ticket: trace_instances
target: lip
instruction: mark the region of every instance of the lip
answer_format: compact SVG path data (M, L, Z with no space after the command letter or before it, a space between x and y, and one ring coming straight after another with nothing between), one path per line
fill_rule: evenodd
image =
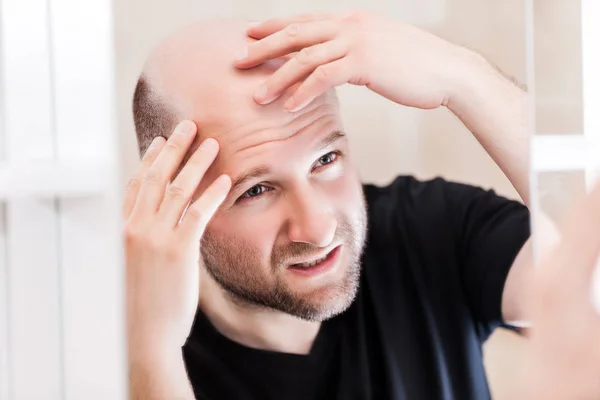
M291 265L287 268L291 271L297 274L309 277L319 275L331 269L336 265L340 257L341 251L341 245L339 245L325 255L328 257L323 261L316 265L312 267L294 267L295 263ZM321 257L315 259L323 258Z
M317 256L316 256L309 260L303 260L296 262L287 264L291 267L300 264L313 262L313 261L321 259L329 255L335 250L342 245L338 243L338 245L328 250Z

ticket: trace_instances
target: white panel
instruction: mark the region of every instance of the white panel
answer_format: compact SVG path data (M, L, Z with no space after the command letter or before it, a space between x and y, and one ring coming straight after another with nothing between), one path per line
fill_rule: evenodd
M600 26L597 21L600 17L600 2L597 0L581 0L582 14L582 30L583 86L584 128L584 133L594 150L595 158L589 161L588 168L587 181L590 186L599 175L600 163L600 76L597 71L600 71L600 53L598 43L598 39L600 36Z
M12 400L29 399L49 400L62 398L62 375L58 269L58 264L55 200L37 201L29 200L7 205L7 231L9 278L8 283L9 317L8 321L10 344L10 368Z
M48 198L55 197L79 197L93 195L100 195L107 187L109 180L107 173L107 165L93 164L86 162L57 163L53 162L35 162L21 163L13 162L4 165L0 162L0 200L5 199L17 200L26 197Z
M536 148L534 139L537 133L536 120L536 96L531 94L536 93L535 70L535 47L534 39L535 35L534 16L534 0L525 0L523 5L524 9L525 37L525 58L526 84L530 94L526 98L526 121L528 121L526 128L531 138L529 154L530 158L529 179L529 186L531 218L531 223L532 232L536 233L539 223L540 198L539 194L536 169L534 165ZM533 234L532 249L534 262L538 261L540 245L536 234Z
M116 162L117 158L113 66L112 14L110 0L51 0L52 30L55 82L56 82L55 105L58 134L57 138L59 161L87 160L105 168L100 172L104 178L102 185L103 195L91 198L61 201L61 239L65 341L65 400L125 399L126 395L126 377L124 322L123 271L120 253L120 213L117 200L120 194L116 176Z
M5 155L8 160L17 160L52 159L54 155L53 138L50 133L52 128L52 109L50 105L51 91L48 38L47 7L45 0L37 0L19 1L3 0L1 17L2 35L1 33L3 56L5 128Z
M114 233L118 228L113 222L115 213L107 199L96 198L85 200L61 200L61 234L63 259L64 287L66 387L66 400L87 399L85 400L125 399L126 374L125 369L125 350L123 337L124 319L121 260L115 250L118 246L118 241Z
M581 0L582 14L582 35L583 77L584 115L584 132L587 137L591 139L600 139L600 76L598 72L600 69L600 54L598 40L600 36L600 26L597 21L600 17L600 3L596 0Z
M556 135L534 135L532 139L532 153L531 168L534 173L550 171L583 170L591 163L593 159L598 157L593 148L589 139L583 135L560 134Z
M584 131L586 137L590 143L594 156L587 161L586 180L588 187L598 183L597 179L600 175L600 74L600 53L598 43L600 35L600 26L598 22L600 15L600 2L596 0L581 0L582 32L583 82ZM600 312L600 260L599 260L594 282L594 302Z
M9 349L8 326L8 271L7 258L6 235L5 204L0 202L0 400L9 400L10 385L9 368ZM5 149L4 142L5 135L3 118L4 114L2 94L4 93L2 75L2 59L1 42L0 45L0 163L4 158ZM0 189L2 184L0 182ZM0 7L0 13L2 12Z
M51 0L52 30L52 46L54 62L54 79L56 87L55 105L58 136L58 159L63 162L75 159L88 161L114 159L114 113L113 48L111 0Z
M10 385L9 364L9 348L8 325L8 298L7 287L8 277L6 239L5 210L5 205L0 202L0 400L9 400ZM0 137L3 132L0 129Z
M8 333L10 340L10 400L31 399L60 399L62 391L62 373L56 214L54 201L23 200L6 204L6 215L9 319L8 324ZM1 21L3 92L5 155L8 162L17 161L24 162L53 159L54 154L52 127L51 86L49 60L47 3L43 0L13 1L3 0L1 6L2 10Z

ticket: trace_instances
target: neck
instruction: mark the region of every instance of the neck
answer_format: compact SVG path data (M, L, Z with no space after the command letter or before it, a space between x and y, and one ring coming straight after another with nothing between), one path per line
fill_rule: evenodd
M202 274L199 304L200 308L218 331L229 339L248 347L279 352L297 354L308 354L320 328L320 322L305 321L282 312L243 304L242 302L236 301L226 292L207 274Z

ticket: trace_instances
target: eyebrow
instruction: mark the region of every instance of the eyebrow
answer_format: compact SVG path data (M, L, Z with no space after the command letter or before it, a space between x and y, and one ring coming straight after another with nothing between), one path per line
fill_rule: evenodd
M318 150L322 150L326 148L336 142L346 137L346 135L341 131L334 131L327 136L319 143L317 148Z
M260 165L262 166L255 167L237 177L234 181L231 188L230 193L234 192L249 181L262 177L262 176L270 174L272 170L269 166L265 165ZM317 150L320 151L326 148L336 142L345 138L347 136L341 131L333 131L318 143Z

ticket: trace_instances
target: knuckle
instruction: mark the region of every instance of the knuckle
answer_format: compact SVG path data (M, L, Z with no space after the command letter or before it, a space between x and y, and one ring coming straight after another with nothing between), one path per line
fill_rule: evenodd
M161 178L160 174L155 171L150 170L144 175L143 180L143 184L148 185L158 185L161 180Z
M207 217L206 213L201 210L197 207L191 207L186 211L187 215L188 215L195 220L201 222L199 223L204 223L206 217Z
M133 178L129 180L126 186L126 191L135 190L139 188L141 184L140 180L136 178Z
M329 82L331 78L331 73L329 69L325 66L320 66L315 69L314 74L316 81L320 83L325 84Z
M130 241L137 236L134 229L133 228L130 223L126 223L123 227L122 231L122 235L125 240L125 241L129 242Z
M203 218L203 214L205 214L197 207L191 207L187 210L187 214L193 218L199 220Z
M167 189L167 196L172 199L178 199L176 200L182 199L185 197L186 193L185 191L180 185L176 184L170 184Z
M125 243L129 246L135 243L137 243L141 240L143 235L143 231L139 229L136 225L131 223L132 222L128 222L123 226L122 233Z
M300 51L298 53L296 57L297 62L302 65L309 65L311 60L314 55L314 48L308 47L310 48L304 48Z
M167 142L164 147L164 150L174 152L179 151L180 147L176 139L172 139Z
M288 38L292 39L296 38L299 34L301 28L299 23L292 23L285 28L285 32L288 37Z

